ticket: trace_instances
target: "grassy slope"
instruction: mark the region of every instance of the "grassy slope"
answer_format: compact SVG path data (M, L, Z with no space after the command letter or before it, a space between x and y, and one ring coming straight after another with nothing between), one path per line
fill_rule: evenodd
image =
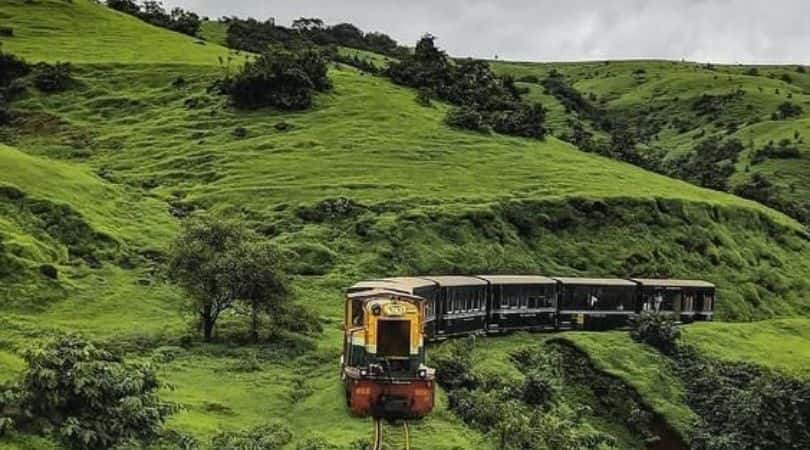
M612 61L608 64L601 62L577 63L521 63L499 62L493 63L497 71L518 76L535 75L542 79L553 69L562 72L581 93L595 95L599 105L612 113L633 117L642 116L662 123L663 127L651 146L664 149L673 157L691 150L700 136L716 134L722 136L731 135L740 139L747 147L737 168L738 172L732 179L733 184L744 182L752 173L761 172L786 191L788 198L801 200L810 195L810 187L804 181L810 168L810 104L810 74L797 72L796 66L758 66L758 76L748 75L749 66L716 66L711 70L702 65L669 61ZM800 160L770 159L761 164L750 165L752 150L761 148L770 141L778 142L782 139L796 140L796 132L802 137L796 145L804 152ZM692 109L693 104L702 94L719 95L731 93L739 89L745 92L744 97L714 117L698 117ZM781 121L771 120L771 115L782 102L789 101L804 107L803 117ZM676 118L691 124L682 132L672 125ZM781 80L785 74L792 78L792 83ZM730 124L735 124L737 130L727 133Z
M331 70L335 91L319 97L313 112L292 114L264 111L238 114L204 91L208 84L223 73L216 58L227 51L212 44L203 45L80 0L71 5L59 1L7 2L0 5L0 16L10 17L16 37L3 40L3 47L32 60L68 60L81 64L76 71L81 87L62 94L45 96L33 91L14 106L24 113L12 146L0 149L3 172L0 182L15 185L30 196L68 203L95 229L110 234L134 249L164 248L178 223L167 214L169 201L240 214L248 221L284 230L277 239L284 243L319 241L339 255L337 265L326 276L297 279L300 300L318 311L328 322L318 350L324 360L311 369L311 395L295 401L289 395L298 385L296 363L267 362L259 373L236 373L231 368L243 353L199 346L166 366L165 377L178 388L166 395L187 407L170 424L203 439L219 428L237 428L261 422L269 415L286 416L296 427L319 420L321 433L343 444L368 435L368 423L349 418L342 407L333 367L338 355L339 289L354 278L385 269L463 267L471 249L502 251L504 260L486 260L490 267L508 268L517 254L524 270L575 270L569 260L583 259L579 272L614 266L589 265L627 247L670 245L672 237L644 228L569 229L562 234L544 234L496 247L491 233L463 224L448 229L437 226L451 217L517 200L562 202L571 197L626 201L630 222L635 202L664 199L688 203L686 218L710 226L730 256L762 267L759 260L785 265L787 291L795 304L802 288L793 280L810 271L793 260L806 260L807 245L788 236L776 241L758 228L776 222L794 231L797 224L757 204L698 188L576 150L554 138L544 142L452 131L440 123L445 106L419 108L412 92L343 67ZM174 343L185 334L180 294L142 265L129 270L111 262L98 269L69 265L62 280L64 296L36 311L6 309L0 339L17 351L46 328L77 330L132 347ZM351 224L302 223L288 217L293 208L341 195L384 211L371 218L373 234L392 233L417 248L408 267L378 265L404 257L388 248L396 242L352 238ZM441 410L417 429L422 448L481 448L480 438ZM626 371L676 419L682 415L669 403L670 393L660 391L616 360L617 371ZM22 242L38 240L6 216L0 218L0 232ZM20 363L11 352L0 355L0 379L19 371ZM59 261L60 245L43 239L40 262ZM95 24L92 39L73 24L82 21ZM249 130L245 140L232 137L236 126ZM284 134L273 127L282 120L294 126ZM579 243L588 241L599 251L587 252ZM171 85L179 76L187 82L182 88ZM31 281L22 288L37 290L39 285ZM698 270L690 264L678 270ZM727 280L729 290L739 280ZM77 135L87 144L76 145Z
M700 324L689 328L685 334L687 342L693 344L706 354L722 359L760 364L797 376L810 377L810 321L804 317L751 323L726 323Z

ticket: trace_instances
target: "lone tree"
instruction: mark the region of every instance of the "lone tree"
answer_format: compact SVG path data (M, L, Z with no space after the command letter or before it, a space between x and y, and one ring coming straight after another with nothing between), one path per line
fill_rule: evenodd
M28 367L20 382L4 395L0 391L0 413L12 413L10 418L16 426L51 434L69 449L88 450L114 448L126 443L152 441L160 432L165 420L174 409L172 405L160 401L157 395L161 385L154 371L149 366L127 362L119 355L99 348L77 336L69 335L55 338L37 350L28 352L25 356Z
M240 301L251 310L251 333L254 340L258 340L259 314L263 311L274 312L289 295L286 274L282 265L282 257L275 247L259 238L256 234L238 223L210 217L190 219L173 245L169 269L171 278L183 288L191 298L194 309L199 318L201 330L206 341L211 341L216 323L222 312L231 308Z

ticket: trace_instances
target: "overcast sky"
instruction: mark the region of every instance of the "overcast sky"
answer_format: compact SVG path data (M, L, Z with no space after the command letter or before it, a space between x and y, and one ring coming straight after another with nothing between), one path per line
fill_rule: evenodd
M438 37L438 43L452 55L517 60L548 61L648 58L684 59L701 62L734 63L810 63L810 0L499 0L357 0L351 1L313 0L164 0L167 6L181 6L212 18L232 15L262 19L274 17L277 24L288 25L297 17L319 17L328 23L351 22L365 31L381 31L410 46L424 33L429 32Z

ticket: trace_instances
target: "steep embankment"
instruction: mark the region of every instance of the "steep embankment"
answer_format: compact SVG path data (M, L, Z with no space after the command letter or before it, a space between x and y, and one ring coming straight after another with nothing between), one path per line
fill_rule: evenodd
M441 123L446 106L420 107L413 92L344 66L332 67L333 92L318 97L314 110L297 113L236 111L206 88L243 59L210 42L206 44L150 26L87 1L21 0L0 4L0 14L14 29L14 38L3 38L3 48L33 61L73 61L77 86L60 94L43 94L32 88L12 105L19 117L2 135L7 146L0 148L0 233L3 255L20 266L2 279L0 339L10 351L0 354L0 380L22 368L15 354L51 328L80 331L159 360L175 390L164 394L184 406L169 426L204 442L218 430L256 425L271 415L287 420L297 431L296 443L313 431L343 446L366 436L370 426L347 416L334 372L340 346L340 290L358 277L425 272L542 272L562 274L666 275L707 278L721 285L720 316L740 320L807 311L810 245L799 224L754 202L699 188L578 150L552 137L543 142L454 131ZM320 313L326 328L318 341L279 342L263 348L189 344L182 295L164 281L160 268L168 244L184 217L201 209L238 217L297 254L295 287L300 301ZM486 448L491 442L459 422L441 403L438 413L415 429L420 448ZM44 264L58 268L56 279L41 270Z

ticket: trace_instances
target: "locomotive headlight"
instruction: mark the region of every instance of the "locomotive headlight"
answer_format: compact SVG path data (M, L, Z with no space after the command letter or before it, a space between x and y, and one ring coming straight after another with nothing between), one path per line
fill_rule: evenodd
M423 378L423 379L427 377L427 370L425 369L420 369L417 371L417 375L419 378Z
M363 377L367 377L369 373L368 369L363 368L361 369L360 370L360 376Z

